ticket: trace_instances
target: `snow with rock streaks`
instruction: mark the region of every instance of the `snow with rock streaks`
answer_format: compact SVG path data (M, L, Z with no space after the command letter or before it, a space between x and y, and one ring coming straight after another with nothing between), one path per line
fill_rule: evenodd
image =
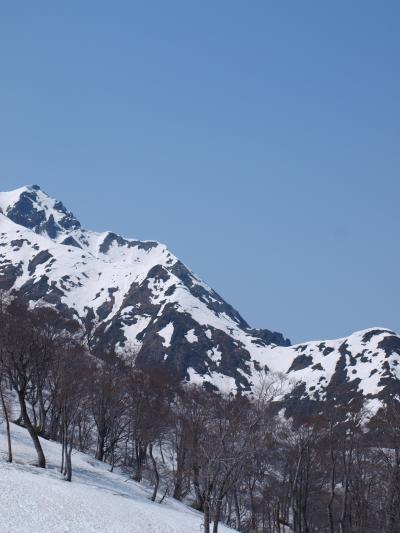
M181 348L180 361L186 352L196 351L204 363L214 363L202 376L189 367L186 372L192 382L212 384L225 390L237 388L238 384L232 376L249 385L247 390L255 386L263 369L288 375L293 382L305 384L305 395L316 399L324 397L327 385L338 373L338 363L344 363L345 369L341 376L370 398L381 393L389 377L400 389L400 341L394 332L381 328L371 328L338 340L314 341L290 347L276 346L263 341L214 291L181 263L164 245L154 241L138 241L122 237L109 232L98 233L82 229L78 221L58 202L36 187L26 187L7 193L0 193L0 272L0 285L10 283L12 288L18 290L34 285L39 293L45 281L46 289L38 300L68 306L83 323L89 308L93 310L95 323L116 342L117 352L130 347L136 352L140 352L149 336L157 334L163 339L160 358L173 362L174 350ZM7 217L22 196L33 198L34 208L59 225L55 236L50 237L43 225L31 229L14 222ZM65 215L73 220L72 226L67 228L62 225ZM226 368L233 351L238 352L233 360L234 368ZM78 246L62 244L66 237L74 239ZM224 359L224 372L219 366ZM207 365L198 365L199 370ZM157 349L158 343L150 348Z

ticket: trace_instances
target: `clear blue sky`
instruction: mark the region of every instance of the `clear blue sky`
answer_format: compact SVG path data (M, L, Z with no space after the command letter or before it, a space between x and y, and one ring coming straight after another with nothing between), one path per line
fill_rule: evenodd
M132 237L160 240L234 305L251 324L281 330L295 341L346 335L354 330L380 325L400 330L399 298L400 294L400 1L244 1L229 0L89 1L45 1L0 2L0 191L35 182L72 209L86 227L98 230L110 229Z

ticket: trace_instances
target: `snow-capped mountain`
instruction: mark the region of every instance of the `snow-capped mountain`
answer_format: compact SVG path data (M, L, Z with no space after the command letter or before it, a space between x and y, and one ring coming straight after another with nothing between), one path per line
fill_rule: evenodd
M265 369L285 373L297 384L291 397L297 403L301 400L324 400L338 394L381 398L400 391L400 338L389 330L376 328L356 333L345 339L315 342L294 346L279 333L251 328L234 308L192 272L163 245L157 242L128 239L111 232L98 233L84 229L74 216L62 203L51 198L36 185L0 194L0 289L18 291L32 301L39 301L62 308L80 320L86 329L88 341L94 353L99 353L105 348L121 352L128 350L135 352L137 365L148 366L156 362L170 368L182 379L225 390L236 389L250 391Z
M366 330L356 332L348 337L334 340L315 341L284 348L280 347L272 348L268 365L276 371L287 375L294 387L286 398L287 414L318 413L322 402L328 401L334 405L361 407L362 403L374 414L383 401L395 397L400 398L400 337L393 331L382 328L371 328ZM287 356L290 351L293 357Z
M77 219L58 201L51 198L36 185L0 194L0 288L18 291L33 301L41 301L63 308L80 319L87 329L94 352L106 347L117 351L132 350L137 353L137 365L147 365L157 361L169 366L183 379L200 379L229 388L249 389L251 378L260 358L256 356L272 343L286 345L290 344L281 334L268 331L251 329L241 316L214 291L196 276L163 245L157 242L126 239L111 232L97 233L83 229Z

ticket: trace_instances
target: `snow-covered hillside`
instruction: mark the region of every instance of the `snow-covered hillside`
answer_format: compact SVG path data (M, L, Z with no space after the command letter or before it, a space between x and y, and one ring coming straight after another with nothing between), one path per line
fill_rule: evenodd
M163 245L157 242L127 239L110 232L98 233L83 229L75 217L58 201L52 199L35 185L7 193L0 193L0 274L0 288L19 291L33 301L43 301L67 310L76 316L88 329L93 330L92 343L94 351L100 343L118 351L132 349L138 352L137 364L144 366L155 361L167 365L183 379L201 375L209 383L224 381L227 388L249 389L258 360L265 352L265 347L271 344L290 344L279 333L251 329L241 316L214 291L183 264Z
M354 401L365 402L365 406L374 413L379 408L382 400L387 400L395 396L400 397L400 337L393 331L383 328L370 328L340 339L315 341L296 345L287 348L281 347L271 347L268 359L264 361L272 370L286 374L294 387L289 396L291 413L303 411L306 403L308 409L316 409L317 405L310 405L309 400L315 403L328 401L346 406Z
M72 483L64 481L58 471L61 457L61 448L59 444L41 439L48 462L48 468L44 470L32 466L36 458L29 435L25 429L12 425L13 450L15 462L10 464L5 461L6 440L3 423L0 427L0 502L1 532L19 533L89 533L93 532L106 533L201 533L203 515L172 499L168 498L161 504L149 501L150 490L117 473L109 473L109 466L99 462L79 452L73 454L74 475ZM234 531L220 524L220 532Z
M372 328L335 341L319 341L293 346L279 333L251 328L240 315L213 290L190 270L163 245L155 241L142 241L124 238L111 232L99 233L83 229L77 219L58 201L51 198L36 185L0 194L0 288L19 292L34 302L43 302L62 309L79 319L87 331L92 351L100 354L104 346L117 352L132 350L137 354L136 363L142 367L150 367L156 363L163 365L184 380L227 391L234 389L251 391L263 373L270 370L287 374L295 384L292 399L321 401L337 397L346 402L355 397L383 399L400 392L400 339L396 333L383 328Z

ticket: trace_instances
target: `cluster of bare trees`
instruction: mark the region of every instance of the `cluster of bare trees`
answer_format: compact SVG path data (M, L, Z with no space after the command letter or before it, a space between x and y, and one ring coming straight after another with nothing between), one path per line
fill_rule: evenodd
M186 502L204 513L204 531L217 533L220 521L244 532L295 533L325 532L330 533L394 533L400 531L400 404L392 399L368 425L362 408L339 408L327 404L322 414L298 421L287 420L276 407L277 382L269 381L254 396L224 395L193 386L183 386L162 368L152 368L151 372L140 372L129 357L105 353L102 359L92 357L77 322L50 308L36 307L32 309L17 299L8 302L0 300L0 405L8 437L8 460L12 462L12 443L9 419L27 428L36 451L38 467L46 467L46 459L39 437L61 442L60 469L66 480L71 481L73 473L72 453L74 449L89 453L138 482L145 481L152 486L152 501L162 502L167 495Z

